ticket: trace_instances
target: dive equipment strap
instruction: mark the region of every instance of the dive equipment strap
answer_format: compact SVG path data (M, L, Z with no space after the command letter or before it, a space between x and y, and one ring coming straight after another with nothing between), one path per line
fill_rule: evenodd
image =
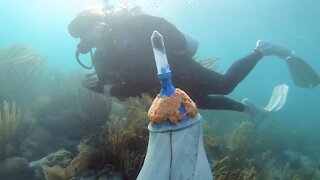
M91 63L91 65L90 66L86 66L86 65L82 63L79 56L80 56L80 52L78 51L76 51L75 55L78 63L84 68L87 69L92 69L93 68L93 64L92 61L93 57L92 48L90 51Z

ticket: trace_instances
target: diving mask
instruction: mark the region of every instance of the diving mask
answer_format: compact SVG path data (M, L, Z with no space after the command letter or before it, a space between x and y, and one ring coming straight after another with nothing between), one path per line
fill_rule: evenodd
M106 24L102 22L101 22L91 30L82 36L82 38L79 44L77 45L76 58L79 64L83 67L87 69L89 69L93 68L93 65L89 66L84 65L80 60L79 56L81 55L79 54L86 54L90 52L91 58L92 60L92 48L96 45L93 45L100 41L101 37L105 36L106 30Z

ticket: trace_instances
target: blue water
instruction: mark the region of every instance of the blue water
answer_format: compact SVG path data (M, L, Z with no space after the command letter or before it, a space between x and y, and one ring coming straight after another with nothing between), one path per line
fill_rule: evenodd
M320 2L316 0L258 0L214 0L190 1L184 0L164 1L139 0L141 1L129 1L138 3L145 12L163 17L174 23L182 30L190 34L199 40L200 44L198 56L203 57L217 56L222 58L219 65L221 70L225 71L236 60L250 52L258 39L270 40L292 49L306 60L320 73L320 53L319 49L320 35L319 10ZM67 31L67 25L78 11L85 6L102 2L98 0L89 1L79 0L64 1L60 0L51 1L47 0L35 0L23 1L13 0L3 2L1 8L1 17L2 27L0 31L0 47L6 47L18 42L24 42L32 46L47 57L47 65L57 67L63 71L68 71L79 67L75 60L74 56L77 40L72 38ZM273 58L266 58L258 64L256 68L231 96L239 99L246 97L264 104L275 85L282 83L290 84L290 92L287 107L283 110L294 115L288 119L293 118L299 122L304 118L304 122L315 121L320 116L318 111L320 95L319 87L311 90L295 88L287 68L282 60ZM123 1L111 1L116 4Z
M318 18L320 18L320 2L316 0L259 0L232 0L172 1L130 1L139 3L143 10L154 15L160 15L177 25L182 30L190 34L199 40L200 44L198 56L202 57L221 56L220 70L225 71L234 61L250 52L258 39L264 39L276 42L295 51L304 58L320 73L320 53L319 49L320 37L320 24ZM0 32L0 47L6 47L18 42L24 42L30 45L46 56L48 66L55 66L65 71L79 67L74 58L74 52L77 42L67 33L67 25L78 11L84 7L102 1L96 0L87 1L81 0L62 1L36 0L23 1L13 0L3 2L1 8L1 20L3 24ZM320 115L318 109L320 105L320 95L319 87L311 90L296 88L292 82L287 68L282 60L275 58L265 58L239 87L231 96L241 99L247 97L262 104L266 101L274 86L281 83L286 83L290 85L290 91L288 103L284 111L293 115L285 119L308 122L317 121ZM124 1L112 1L116 3Z
M164 17L183 31L188 33L200 41L200 45L197 55L204 58L216 56L223 58L219 62L221 72L225 72L232 63L249 53L254 47L258 39L270 40L293 50L300 56L305 58L316 71L320 73L320 9L320 0L314 0L188 0L139 0L130 2L139 4L146 13ZM25 42L47 57L46 66L51 67L56 67L65 72L80 68L74 57L74 53L78 40L72 38L67 31L67 25L81 8L96 3L101 3L101 0L30 0L26 1L18 0L2 1L0 16L1 20L0 39L0 49L18 42ZM284 83L288 84L290 88L286 105L282 110L274 115L275 118L291 127L293 131L297 128L305 127L312 137L320 137L320 91L319 87L312 89L305 89L296 87L291 78L287 67L283 60L273 57L267 57L262 60L251 73L236 89L230 96L239 101L244 98L248 98L254 102L262 106L266 104L274 86ZM117 3L124 1L111 1Z

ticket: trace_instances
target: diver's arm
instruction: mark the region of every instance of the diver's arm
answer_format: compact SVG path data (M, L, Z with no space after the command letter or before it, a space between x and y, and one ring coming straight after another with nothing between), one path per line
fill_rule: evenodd
M103 87L104 83L101 82L98 78L95 72L93 73L87 73L83 78L81 82L83 87L84 87L95 92L99 93L103 93Z
M108 94L109 94L113 97L122 98L135 97L140 96L142 92L141 92L140 88L137 88L138 85L134 84L126 83L122 84L112 85L109 87L109 92L104 92Z

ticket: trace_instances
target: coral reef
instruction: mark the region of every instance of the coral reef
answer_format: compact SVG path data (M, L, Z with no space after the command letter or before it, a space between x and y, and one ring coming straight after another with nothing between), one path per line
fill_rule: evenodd
M217 149L213 149L212 146L205 146L210 161L213 166L213 171L216 179L246 179L250 178L257 179L315 179L319 178L319 169L317 169L317 163L315 159L310 157L316 157L315 151L306 151L306 147L313 147L314 145L302 141L302 138L311 138L298 133L296 130L289 129L287 124L283 124L279 120L270 118L266 119L259 117L252 118L248 116L242 116L227 112L219 112L217 116L209 118L207 114L203 113L205 117L205 135L215 139ZM221 130L221 124L225 124L225 129ZM211 140L204 143L213 144ZM214 129L219 132L210 132ZM223 120L221 123L220 114ZM219 161L216 159L223 159Z
M55 180L59 179L64 180L70 179L78 174L79 174L83 173L90 168L93 164L89 164L93 162L91 161L90 161L93 155L93 151L91 147L86 145L83 145L79 153L71 162L68 166L64 167L57 165L50 167L47 165L42 166L45 177L48 180Z
M147 147L149 133L147 128L148 120L147 112L153 100L145 94L140 98L130 98L125 101L119 101L102 94L97 94L81 87L81 81L82 71L77 71L66 74L53 69L44 69L43 65L45 58L26 45L17 44L5 49L0 49L0 79L3 84L0 88L0 100L4 102L0 112L0 177L7 179L105 179L135 179L142 165ZM304 122L302 126L294 127L276 116L268 117L251 116L236 112L199 110L204 120L204 145L209 161L212 166L215 178L220 180L229 179L245 180L254 179L320 179L319 146L318 136L312 134L313 127L308 127ZM208 69L218 70L217 62L219 58L199 59L194 59Z
M10 157L12 158L8 158L0 162L0 171L1 179L25 179L27 178L30 171L29 172L28 162L25 158L21 157Z
M60 167L65 167L69 165L72 160L73 156L74 155L70 152L63 149L61 149L57 151L49 154L49 155L39 160L33 161L29 163L29 167L33 170L34 175L34 179L44 179L44 175L42 169L42 168L47 170L45 175L50 176L50 174L52 174L49 167L53 166ZM54 173L54 168L53 171Z
M72 177L84 177L88 172L93 171L92 176L96 178L103 176L112 176L112 173L123 178L120 179L135 179L143 163L145 152L147 145L148 137L147 122L148 124L147 110L151 103L151 98L144 96L141 99L131 98L124 102L119 102L115 101L112 106L111 113L105 124L97 131L84 138L78 154L67 167L59 166L43 166L43 171L45 175L46 179L69 179Z
M72 177L70 177L66 175L66 171L64 169L59 166L47 167L49 166L43 166L43 171L45 175L45 179L48 180L67 180L71 178Z

